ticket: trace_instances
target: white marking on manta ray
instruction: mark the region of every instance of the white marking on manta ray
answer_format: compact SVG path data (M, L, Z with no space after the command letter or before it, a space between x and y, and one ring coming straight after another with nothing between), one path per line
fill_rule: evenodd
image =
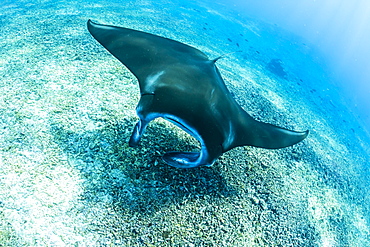
M234 142L236 133L235 132L234 128L233 127L232 121L229 120L228 122L229 128L229 134L226 138L222 146L224 147L222 148L228 147Z
M166 71L162 71L155 73L148 76L146 80L144 91L147 92L154 93L154 89L157 84L157 81L161 75L162 76L165 72Z

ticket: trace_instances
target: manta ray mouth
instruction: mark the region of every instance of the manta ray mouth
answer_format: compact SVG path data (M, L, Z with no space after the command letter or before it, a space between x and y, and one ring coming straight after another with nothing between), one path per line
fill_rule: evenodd
M182 120L174 116L170 115L163 116L163 118L174 124L186 132L190 135L197 139L201 146L201 152L168 152L162 157L165 162L170 165L174 167L181 168L193 168L199 166L200 163L205 163L202 165L210 166L214 163L207 163L202 160L207 160L209 156L208 151L203 140L199 134Z
M163 118L174 124L186 132L190 135L192 136L200 142L203 147L203 140L199 134L192 128L190 127L186 124L182 120L170 115L165 115L167 116L163 116Z

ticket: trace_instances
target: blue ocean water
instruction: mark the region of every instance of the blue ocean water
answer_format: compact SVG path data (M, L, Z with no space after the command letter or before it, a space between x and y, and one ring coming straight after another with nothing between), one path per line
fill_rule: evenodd
M66 245L119 246L370 246L369 168L370 140L369 132L361 118L350 106L350 100L343 92L320 50L305 39L278 26L237 11L226 3L199 1L50 1L4 1L0 2L0 66L1 86L6 93L1 96L2 128L1 137L5 146L1 149L1 186L3 190L0 195L1 221L0 241L9 246L61 246ZM99 160L96 155L80 158L94 149L89 147L97 137L92 130L99 129L88 122L96 115L102 114L99 124L113 131L112 122L133 122L134 114L130 99L119 105L127 96L134 97L128 87L138 90L136 82L123 72L123 67L99 46L85 29L88 18L103 24L122 26L155 34L179 41L197 48L213 58L226 54L217 64L228 88L245 110L258 120L297 130L310 129L310 136L297 147L269 153L259 149L239 149L223 156L215 166L194 171L174 171L159 162L152 143L132 154L113 145L124 146L125 140L114 139L116 144L106 141L105 147L115 146L112 152L96 151L105 154L106 159ZM52 132L58 127L67 129L63 138ZM54 175L53 171L60 171L68 183L64 184ZM80 88L90 88L95 94L91 97ZM107 90L109 96L98 98L100 90ZM93 81L103 82L111 88L103 88ZM89 144L81 147L77 145L81 139ZM130 134L123 128L121 136L125 138ZM59 188L58 194L46 188ZM275 188L273 183L280 184L281 190ZM52 194L65 199L57 201ZM293 210L295 199L299 210ZM118 103L99 103L105 100ZM39 168L25 169L31 165ZM136 170L135 176L128 170ZM145 199L153 193L153 198Z

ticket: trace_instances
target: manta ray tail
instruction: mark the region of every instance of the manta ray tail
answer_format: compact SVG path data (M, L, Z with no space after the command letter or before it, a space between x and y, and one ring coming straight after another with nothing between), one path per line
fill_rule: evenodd
M238 52L243 52L241 51L236 51L228 53L227 53L215 58L215 59L210 60L214 63L215 63L220 59L230 55Z

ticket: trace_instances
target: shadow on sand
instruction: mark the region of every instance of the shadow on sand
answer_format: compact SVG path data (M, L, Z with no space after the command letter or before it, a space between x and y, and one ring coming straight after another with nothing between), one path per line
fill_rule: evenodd
M68 161L74 168L79 170L84 178L84 193L82 197L89 204L103 201L123 209L146 214L155 212L163 207L173 203L180 204L191 197L197 198L212 197L230 197L236 192L225 180L216 166L191 169L178 169L167 165L160 159L164 152L175 150L181 150L190 151L196 149L196 143L191 141L180 138L167 127L160 123L155 122L151 123L143 137L139 146L135 148L130 148L127 143L137 119L126 119L120 123L107 123L106 127L98 130L79 133L68 131L57 125L53 125L52 132L56 141L68 157Z

